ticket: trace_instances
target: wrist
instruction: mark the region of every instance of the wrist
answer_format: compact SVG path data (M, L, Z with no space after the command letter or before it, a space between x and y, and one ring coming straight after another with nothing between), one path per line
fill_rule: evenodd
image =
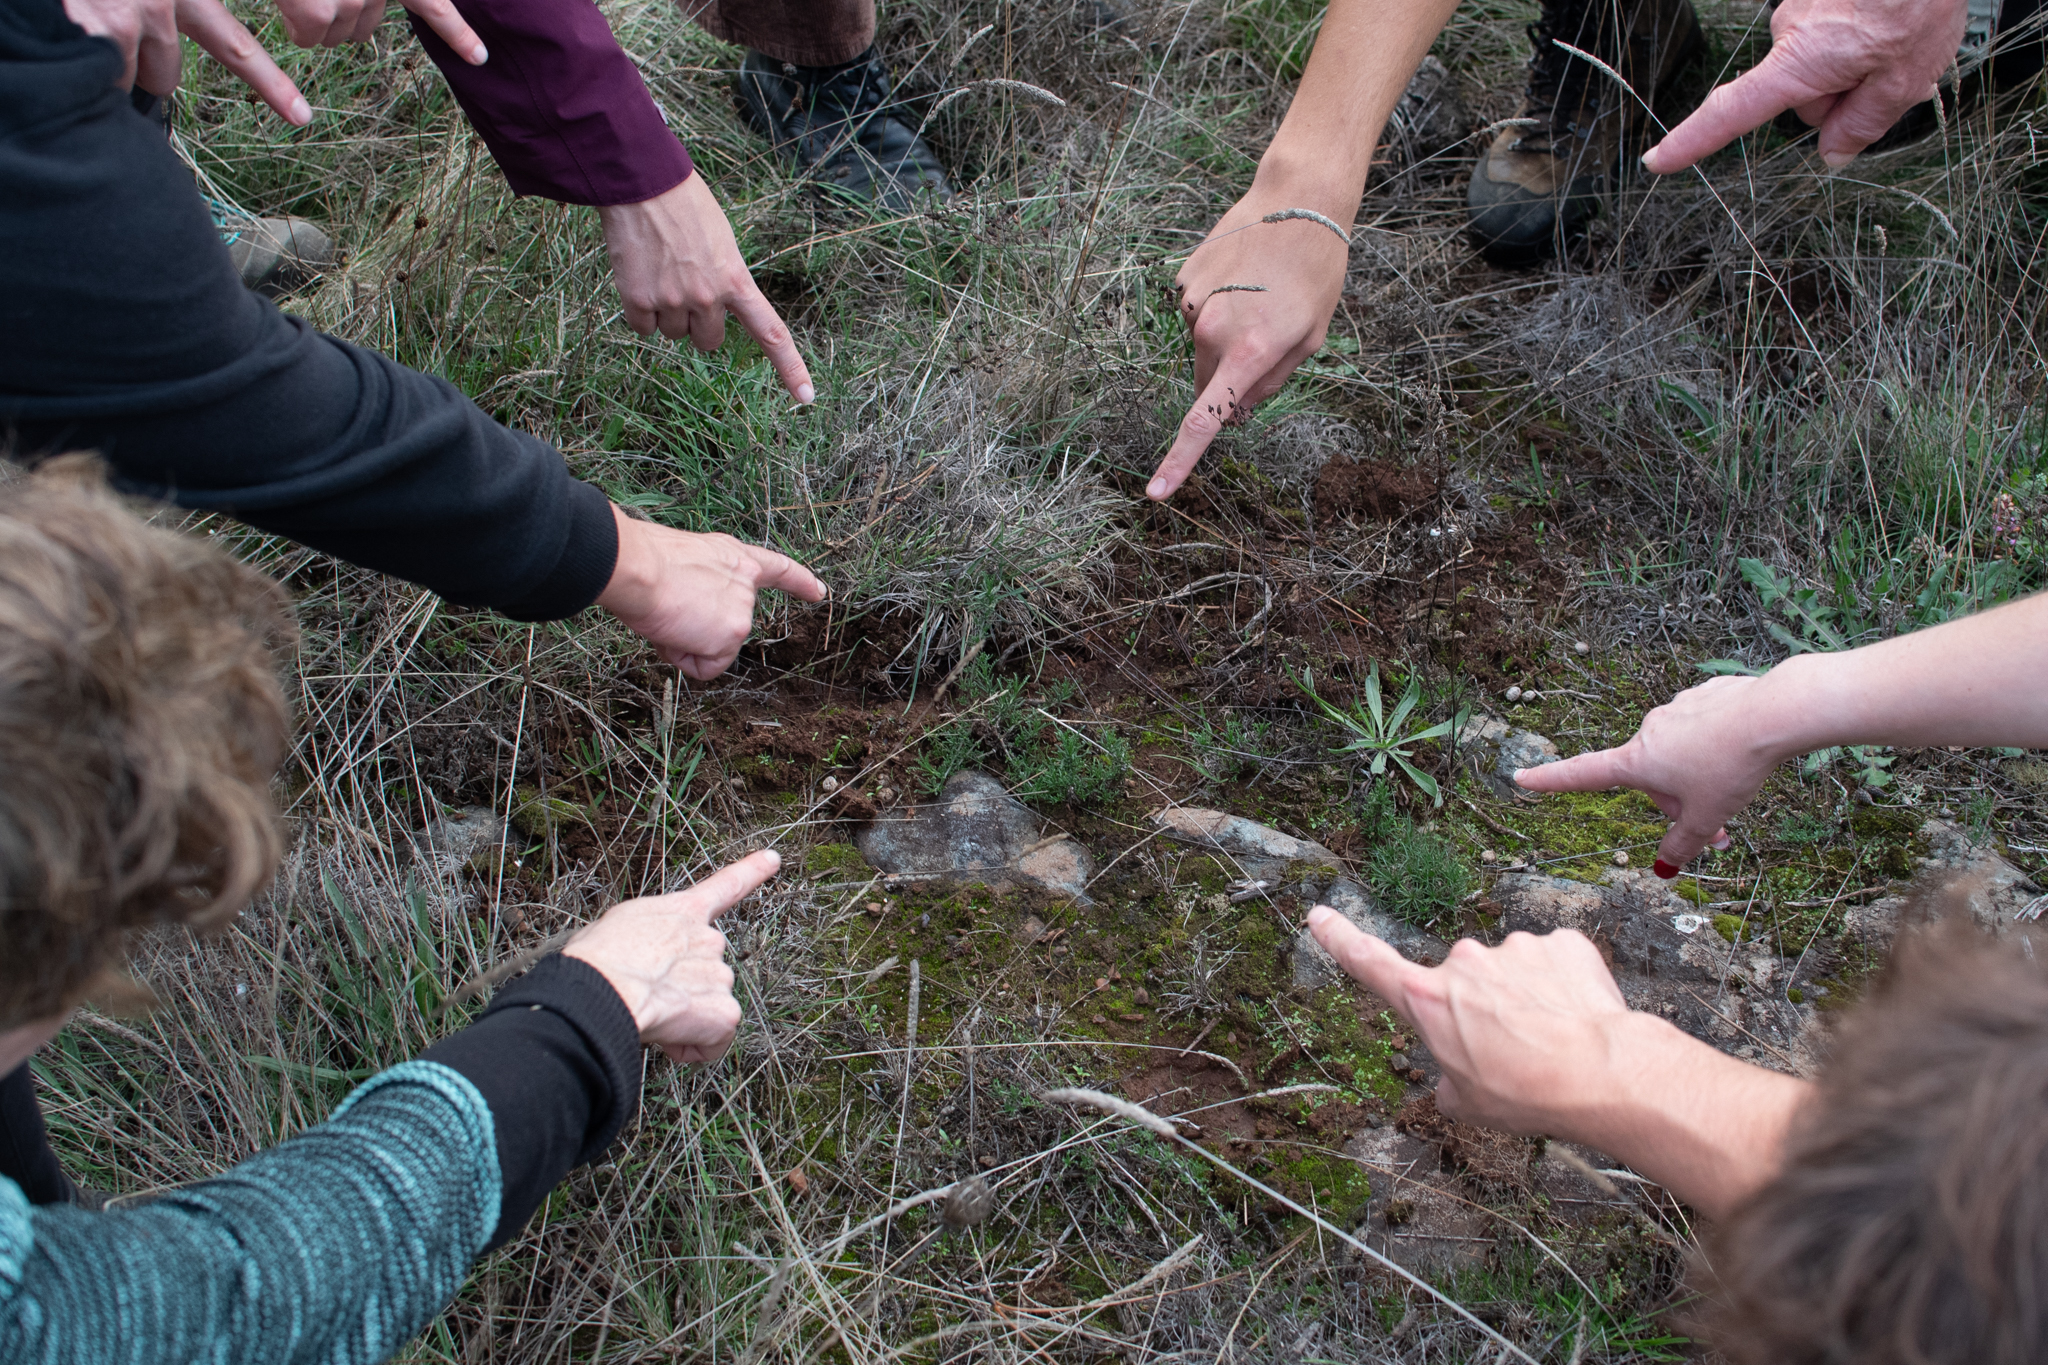
M1840 672L1846 655L1800 654L1776 666L1757 681L1747 741L1754 756L1772 766L1787 759L1839 742L1836 736L1851 699L1840 694Z
M1251 194L1263 200L1286 200L1285 206L1314 209L1349 228L1355 220L1370 163L1354 166L1324 150L1299 147L1283 128L1261 159L1252 181Z
M562 956L583 962L599 974L617 995L632 1018L636 1031L645 1032L652 993L650 984L608 961L602 947L585 942L582 934L562 948Z
M657 566L648 544L645 524L627 515L617 504L612 504L612 512L617 529L617 553L612 575L595 603L623 619L635 616L654 591L657 575Z

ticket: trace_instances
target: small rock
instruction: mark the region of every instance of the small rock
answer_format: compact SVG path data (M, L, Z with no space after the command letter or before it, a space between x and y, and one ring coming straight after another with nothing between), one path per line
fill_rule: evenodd
M1110 984L1108 978L1104 977L1097 977L1095 983L1095 989L1100 990L1106 990Z
M798 1196L802 1196L808 1193L810 1186L809 1178L801 1166L787 1172L786 1180L793 1192Z
M1542 695L1540 691L1533 689L1523 691L1522 700L1525 702L1536 702L1541 700Z
M1082 905L1092 904L1084 889L1094 874L1092 856L1080 844L1064 836L1040 837L1038 818L990 775L970 770L954 774L934 802L908 804L884 818L875 819L858 831L854 839L864 858L880 871L984 884L1011 879L1072 898Z
M828 775L822 780L821 789L825 792L830 793L838 790L841 784L839 779L835 776Z
M865 906L866 913L874 917L880 917L885 911L884 903L877 901L868 901Z
M1618 867L1628 867L1630 863L1630 855L1624 850L1617 850L1613 856L1613 863Z
M1144 987L1138 987L1134 993L1134 1002L1140 1006L1149 1006L1151 1002L1150 994Z
M1411 1068L1412 1064L1411 1060L1405 1052L1397 1051L1392 1053L1388 1060L1391 1069L1399 1073L1405 1073Z
M1290 863L1310 863L1335 869L1343 866L1336 854L1321 844L1296 838L1271 827L1219 811L1189 807L1170 807L1153 813L1152 820L1158 830L1180 841L1217 850L1235 859L1250 879L1276 883L1284 878Z
M1480 854L1480 859L1481 863L1489 866L1495 864L1498 860L1498 855L1493 849L1483 849Z
M1105 1015L1098 1013L1091 1016L1091 1022L1100 1025L1108 1022Z
M737 789L743 789L747 783L744 778L739 776L735 776L728 779L727 784L730 788Z
M1020 928L1018 936L1024 945L1028 946L1037 942L1044 937L1047 927L1043 920L1036 915L1029 915Z
M1511 685L1505 690L1504 699L1511 703L1519 702L1523 696L1523 689L1518 685Z
M1589 642L1584 640L1578 640L1573 646L1575 653L1580 656L1585 656L1590 654L1591 650L1591 646Z
M1449 948L1440 940L1382 911L1368 890L1348 878L1339 878L1325 891L1322 902L1362 930L1382 939L1411 960L1427 957L1442 958ZM1345 973L1305 927L1298 932L1289 952L1293 985L1316 990L1347 980Z
M877 803L885 806L894 804L897 798L897 792L892 788L885 786L880 788L875 792L874 797Z
M1474 766L1475 774L1485 780L1497 796L1505 800L1515 800L1529 795L1512 780L1517 770L1557 761L1560 757L1557 747L1549 738L1529 729L1517 728L1506 721L1476 712L1458 734L1458 747Z

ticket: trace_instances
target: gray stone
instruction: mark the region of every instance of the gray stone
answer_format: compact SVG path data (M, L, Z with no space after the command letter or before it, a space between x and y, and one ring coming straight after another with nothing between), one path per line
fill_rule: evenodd
M1320 900L1362 930L1384 940L1411 960L1430 958L1440 962L1449 949L1443 941L1396 918L1381 909L1370 891L1348 878L1339 877L1324 891ZM1347 979L1344 971L1305 927L1298 931L1290 950L1293 985L1317 990Z
M1220 811L1188 807L1170 807L1153 813L1153 825L1170 838L1214 850L1237 863L1248 879L1278 883L1286 878L1292 864L1336 870L1343 866L1342 860L1322 844L1293 837L1271 827Z
M861 829L854 840L868 863L883 872L903 876L988 884L1003 882L1022 883L1091 904L1085 889L1095 870L1086 848L1061 834L1042 839L1038 818L991 776L974 770L954 774L934 801L912 803L890 810Z
M1458 734L1459 750L1473 766L1473 770L1501 799L1510 800L1529 795L1512 780L1517 770L1558 761L1561 756L1556 744L1546 736L1482 713L1473 713Z
M1876 951L1887 950L1908 907L1918 903L1941 915L1968 913L1981 929L2000 936L2019 931L2048 948L2048 926L2039 922L2044 909L2048 909L2048 891L1997 853L1992 846L1974 841L1967 829L1941 820L1927 820L1919 832L1930 848L1921 869L1901 893L1843 910L1844 938Z

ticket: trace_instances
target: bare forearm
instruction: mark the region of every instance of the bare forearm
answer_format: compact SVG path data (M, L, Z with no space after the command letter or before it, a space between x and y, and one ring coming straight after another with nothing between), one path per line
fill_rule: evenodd
M1290 110L1261 162L1256 180L1288 191L1302 199L1301 207L1313 208L1347 225L1354 219L1377 142L1387 120L1425 54L1456 7L1456 0L1332 0Z
M1939 745L2048 747L2048 593L1842 654L1800 656L1774 669L1764 680L1759 717L1758 741L1774 755L1787 756L1839 744Z
M1600 1090L1561 1116L1556 1135L1596 1148L1622 1160L1709 1217L1722 1217L1776 1174L1792 1117L1811 1091L1807 1082L1734 1059L1649 1015L1633 1013L1615 1021Z

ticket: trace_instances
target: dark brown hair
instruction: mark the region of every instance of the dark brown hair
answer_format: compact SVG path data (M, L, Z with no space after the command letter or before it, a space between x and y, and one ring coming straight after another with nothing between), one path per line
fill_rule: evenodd
M268 789L288 739L288 721L269 646L289 632L288 609L278 585L204 541L147 526L106 491L95 461L71 455L0 487L0 1029L57 1013L116 977L129 930L165 920L212 926L232 917L272 875L281 850L278 820Z
M1707 1326L1716 1348L1743 1365L1856 1362L1860 1365L2010 1365L2048 1360L2048 961L2048 932L2023 923L1999 941L1976 929L1965 909L1935 926L1901 932L1887 971L1843 1022L1814 1097L1793 1129L1783 1172L1720 1227L1708 1244L1713 1267Z

